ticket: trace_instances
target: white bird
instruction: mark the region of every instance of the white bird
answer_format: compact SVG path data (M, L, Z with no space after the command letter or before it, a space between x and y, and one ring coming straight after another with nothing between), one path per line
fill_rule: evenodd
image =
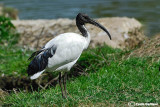
M30 79L35 79L39 77L43 72L47 70L55 72L59 72L59 82L61 89L63 98L66 98L67 93L66 92L66 73L69 72L73 65L76 63L80 56L84 49L85 50L89 46L90 40L91 38L89 33L85 27L84 25L87 23L94 25L100 28L105 31L108 35L111 40L111 36L107 30L101 25L95 21L85 14L79 13L76 18L76 24L79 30L79 31L83 34L81 35L74 33L67 33L61 34L57 36L51 40L40 50L33 53L29 59L33 59L28 66L27 72L30 77ZM64 92L63 90L62 83L62 79L60 78L63 78ZM61 74L61 73L65 75L63 77Z

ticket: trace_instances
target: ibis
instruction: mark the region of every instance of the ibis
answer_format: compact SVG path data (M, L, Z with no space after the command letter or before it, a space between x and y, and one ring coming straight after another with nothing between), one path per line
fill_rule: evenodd
M79 13L76 17L76 24L78 28L82 35L70 32L61 34L52 39L48 42L47 42L43 48L35 52L30 56L29 60L31 60L30 65L29 63L27 71L28 75L32 80L37 78L44 72L48 70L48 71L57 72L59 75L59 83L61 90L63 99L67 97L66 86L66 80L67 72L71 71L70 70L77 61L81 55L83 51L84 50L88 48L91 38L89 33L85 27L85 24L91 24L98 27L104 31L106 32L110 39L111 41L111 36L110 34L105 27L100 24L94 20L89 17L88 15L81 13Z

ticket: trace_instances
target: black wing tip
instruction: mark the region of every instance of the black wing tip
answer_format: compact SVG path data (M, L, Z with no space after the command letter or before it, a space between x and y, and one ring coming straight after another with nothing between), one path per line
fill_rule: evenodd
M29 57L28 60L29 61L33 58L31 57Z
M40 71L44 70L48 65L48 58L52 57L55 53L57 48L56 46L51 47L53 48L49 48L47 49L34 52L28 60L32 60L30 59L34 58L30 63L28 66L27 72L29 77L30 76L31 76L35 74ZM42 52L43 50L43 53L38 56L37 55Z
M33 66L32 64L31 66L31 62L28 66L27 71L27 73L29 77L35 74L37 72L33 72L36 71Z
M30 60L37 54L37 50L36 52L31 53L33 54L27 59Z
M38 50L40 51L36 51L32 53L32 55L27 59L30 60L40 53L41 52L44 50Z

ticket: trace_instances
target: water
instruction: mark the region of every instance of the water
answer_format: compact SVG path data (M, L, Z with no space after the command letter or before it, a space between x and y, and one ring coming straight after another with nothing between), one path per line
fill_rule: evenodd
M16 7L19 11L19 15L20 19L47 19L68 18L75 18L76 14L80 12L86 13L90 16L95 18L104 17L114 17L118 16L122 17L125 16L129 17L133 17L137 19L142 22L145 26L146 32L145 32L147 36L152 36L160 32L160 0L78 0L50 0L0 0L0 3L2 3L7 6Z

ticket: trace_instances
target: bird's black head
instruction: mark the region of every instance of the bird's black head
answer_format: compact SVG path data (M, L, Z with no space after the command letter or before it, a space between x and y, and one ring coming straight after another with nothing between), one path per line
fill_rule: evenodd
M87 23L94 25L105 31L111 40L111 35L110 34L105 27L100 24L94 20L89 17L88 15L81 13L79 13L76 18L76 22L77 26L85 25Z
M79 13L76 18L76 21L81 25L85 25L83 24L88 23L89 20L91 20L88 15L81 13Z

